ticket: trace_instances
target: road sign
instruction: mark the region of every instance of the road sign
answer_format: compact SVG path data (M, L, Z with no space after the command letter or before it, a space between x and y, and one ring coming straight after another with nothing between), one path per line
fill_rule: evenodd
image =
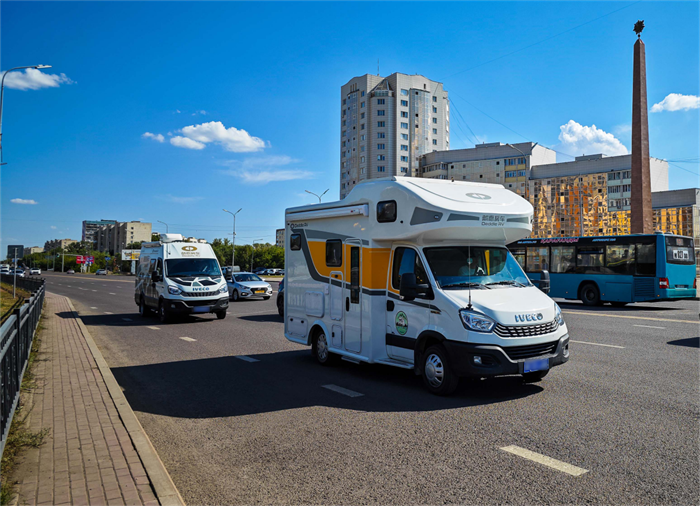
M81 264L85 263L84 257L82 256L76 256L76 262L77 264Z
M111 257L105 257L105 261L107 262L111 260Z
M90 264L93 264L94 262L94 256L87 256L86 258L86 262Z

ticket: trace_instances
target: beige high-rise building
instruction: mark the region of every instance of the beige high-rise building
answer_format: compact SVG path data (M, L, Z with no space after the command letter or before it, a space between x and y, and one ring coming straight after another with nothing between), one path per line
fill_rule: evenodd
M112 224L101 226L94 234L97 249L101 252L108 252L112 254L117 255L130 244L136 242L151 242L152 224L135 221L130 222L119 222Z
M67 248L70 244L78 242L78 241L70 239L54 239L56 240L45 241L44 251L50 251L57 248L63 249Z
M420 157L428 152L449 150L450 135L448 94L441 83L430 80L423 76L394 73L387 77L376 76L368 74L354 78L341 87L340 199L344 198L356 184L366 180L391 176L418 176Z

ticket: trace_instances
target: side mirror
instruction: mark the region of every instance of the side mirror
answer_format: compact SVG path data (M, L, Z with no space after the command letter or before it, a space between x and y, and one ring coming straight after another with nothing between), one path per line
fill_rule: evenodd
M401 276L400 289L400 294L403 300L410 301L420 296L424 296L430 294L431 290L429 285L417 284L415 273L405 273Z
M157 282L161 280L161 276L160 275L157 271L153 271L151 277L152 282Z
M549 271L545 270L541 271L541 276L539 282L539 288L543 293L548 294L550 291L550 276Z

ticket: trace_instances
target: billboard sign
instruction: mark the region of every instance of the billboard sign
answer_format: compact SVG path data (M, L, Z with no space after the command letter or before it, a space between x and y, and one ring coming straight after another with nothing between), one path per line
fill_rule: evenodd
M81 264L85 263L84 257L82 256L76 256L76 262L77 264Z
M125 261L133 260L137 260L140 258L140 254L141 250L139 249L125 249L121 251L122 255L122 260Z

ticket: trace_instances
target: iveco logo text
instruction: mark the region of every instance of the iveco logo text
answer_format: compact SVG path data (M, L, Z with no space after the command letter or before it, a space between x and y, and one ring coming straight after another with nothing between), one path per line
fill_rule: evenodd
M207 291L210 289L208 288L203 288L205 287L199 288L195 288L197 287L193 288L193 291Z
M515 321L518 322L534 321L538 321L543 319L543 317L542 313L538 313L534 314L527 314L515 315Z

